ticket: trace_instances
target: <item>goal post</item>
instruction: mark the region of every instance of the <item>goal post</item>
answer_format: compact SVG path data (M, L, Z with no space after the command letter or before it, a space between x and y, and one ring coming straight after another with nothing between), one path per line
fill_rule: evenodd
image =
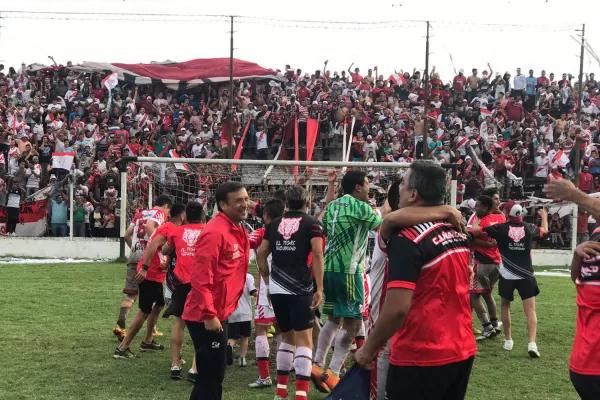
M121 160L121 218L120 222L121 256L125 257L125 244L124 237L127 226L137 211L152 207L154 198L166 193L175 202L200 201L209 217L215 208L214 191L218 185L230 181L238 181L246 187L252 200L263 202L271 198L277 189L290 187L297 184L305 186L310 192L312 212L318 213L322 208L328 185L328 175L331 170L337 170L337 181L338 185L345 171L358 169L366 172L369 179L371 188L369 201L373 205L380 205L387 193L387 187L410 167L411 163L364 162L256 160L144 157L126 157ZM447 170L448 184L444 203L456 207L457 180L457 164L440 164ZM257 228L260 223L259 219L251 219L248 224L253 228Z

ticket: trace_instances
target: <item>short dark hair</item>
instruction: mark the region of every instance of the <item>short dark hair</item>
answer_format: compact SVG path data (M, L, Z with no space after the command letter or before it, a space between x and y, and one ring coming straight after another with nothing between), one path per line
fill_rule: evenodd
M285 204L286 200L286 190L283 188L279 188L281 189L278 189L274 192L273 197L274 198L279 200Z
M485 195L481 195L477 197L476 200L477 201L484 206L489 210L491 210L493 207L493 201L492 197Z
M173 203L170 197L166 195L161 195L155 199L155 206L162 207L166 205L168 205L170 208L173 204Z
M410 167L411 172L409 178L408 189L416 189L424 205L432 206L442 204L446 193L447 179L446 170L430 161L420 160L415 160Z
M395 211L399 209L400 193L400 186L402 182L401 180L395 180L391 185L388 191L387 198L388 203L392 211Z
M367 175L366 171L357 170L353 170L345 173L342 179L341 186L343 190L344 194L348 194L349 195L353 194L355 190L357 185L362 185L364 182Z
M493 187L485 189L482 193L482 196L487 196L491 198L492 198L499 193L498 189L494 187Z
M204 212L202 205L198 202L194 201L189 201L185 209L186 218L189 223L200 223Z
M180 217L184 212L186 210L186 206L184 204L180 203L176 203L171 206L170 211L170 218L173 219Z
M265 214L272 220L279 217L284 214L285 208L285 204L281 200L276 198L272 198L266 202L263 208L263 213Z
M218 211L222 212L223 211L220 205L220 202L223 201L226 203L228 202L228 197L229 193L237 192L245 187L239 182L228 182L218 186L215 192L215 195L217 206Z
M290 188L286 191L286 197L289 210L299 210L303 208L306 204L309 199L309 195L307 190L301 186L297 185Z

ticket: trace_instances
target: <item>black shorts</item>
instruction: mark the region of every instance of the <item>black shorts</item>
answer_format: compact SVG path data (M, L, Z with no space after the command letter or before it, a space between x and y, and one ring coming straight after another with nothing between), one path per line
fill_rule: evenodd
M594 375L583 375L570 371L570 378L572 383L582 400L593 400L600 399L600 376Z
M411 366L395 366L390 364L387 377L386 386L387 399L404 399L408 400L429 399L464 399L466 393L474 358L475 357L471 357L463 361L440 366L425 367Z
M238 340L242 338L249 338L251 335L251 321L245 321L241 322L237 322L229 323L228 334L228 339Z
M139 305L139 309L146 314L150 314L154 306L161 306L161 307L165 305L163 288L163 284L159 282L144 280L139 285L139 293L138 297Z
M171 303L170 307L171 311L171 315L176 317L181 318L187 298L188 293L191 291L191 284L182 284L176 286L171 296Z
M524 300L537 296L540 292L535 277L515 280L506 279L500 276L499 285L499 294L501 298L510 301L514 301L514 290L517 290L521 299Z
M301 331L313 328L315 316L314 311L309 310L313 299L313 295L305 295L301 296L297 295L273 294L271 297L271 301L277 322L282 333L293 331Z

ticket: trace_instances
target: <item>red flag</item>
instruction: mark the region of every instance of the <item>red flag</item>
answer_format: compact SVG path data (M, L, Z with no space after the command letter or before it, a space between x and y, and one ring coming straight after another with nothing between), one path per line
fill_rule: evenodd
M317 138L319 125L318 120L310 118L307 120L306 145L307 152L306 155L306 161L312 161L312 157Z
M296 118L294 121L295 127L294 125L295 154L295 161L299 161L299 142L298 121ZM298 167L297 164L294 168L295 182L298 183Z
M234 156L234 159L239 159L241 155L241 153L243 149L243 143L245 139L245 137L248 131L252 119L250 119L247 123L240 141L237 148L236 152ZM232 164L232 168L231 172L233 173L236 169L237 168L237 164Z

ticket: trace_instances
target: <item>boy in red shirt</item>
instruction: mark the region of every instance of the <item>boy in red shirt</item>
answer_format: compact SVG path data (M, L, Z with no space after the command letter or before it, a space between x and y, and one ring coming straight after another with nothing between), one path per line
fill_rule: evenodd
M161 259L160 250L165 243L169 234L174 228L183 224L185 216L184 211L186 207L182 204L174 204L170 210L171 216L170 220L154 231L142 258L138 264L135 280L139 286L139 309L129 327L127 334L119 346L115 350L113 358L132 358L136 356L130 351L129 346L147 319L146 335L140 346L140 351L153 351L164 350L164 346L157 343L153 338L153 331L160 313L164 305L163 286L166 276L166 267Z
M180 226L172 230L168 236L166 244L162 248L162 254L168 254L175 250L177 255L177 261L173 272L175 289L172 294L172 302L170 308L175 319L171 336L172 363L171 372L171 378L175 380L181 379L181 350L184 334L185 324L181 318L187 296L191 288L190 279L190 273L195 255L196 244L205 226L202 222L203 214L203 208L200 203L193 201L187 204L185 211L185 218L186 224ZM195 375L195 359L190 373Z

